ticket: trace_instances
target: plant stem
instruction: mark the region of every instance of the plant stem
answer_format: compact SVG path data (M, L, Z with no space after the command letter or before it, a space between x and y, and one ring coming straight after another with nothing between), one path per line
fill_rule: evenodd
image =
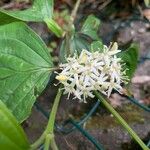
M51 140L51 146L52 150L58 150L58 148L54 139L53 137Z
M38 149L39 146L43 143L46 136L45 131L44 131L42 135L41 134L40 138L35 141L30 147L31 150L35 150Z
M49 150L50 140L52 139L52 135L50 134L49 133L46 137L44 145L44 150Z
M61 96L63 91L60 89L58 89L58 92L55 99L53 106L51 111L49 120L46 128L45 132L49 134L49 133L53 133L54 129L54 125L56 116L57 110Z
M71 39L73 34L74 34L75 29L74 25L74 21L76 17L79 6L81 2L81 0L77 0L76 5L75 3L74 9L73 9L71 14L70 19L68 26L68 28L66 32L64 32L63 37L65 37L66 46L65 49L66 47L67 57L70 53L70 49L71 47L70 43L70 39Z
M49 149L49 146L50 144L53 150L57 150L58 149L55 143L54 136L54 125L57 111L60 99L63 91L60 89L59 88L55 99L54 102L50 115L49 120L47 126L45 130L39 139L32 144L31 147L32 150L36 150L43 142L44 144L44 139L45 141L45 150Z
M66 40L66 55L69 56L70 54L71 45L70 44L70 39L71 37L70 32L67 32L65 42Z
M99 99L104 106L111 112L116 119L117 121L118 119L118 121L128 132L134 139L141 147L143 150L149 150L149 149L144 143L138 136L130 127L126 122L118 113L107 101L108 100L104 100L106 99L99 93L100 92L94 91L95 96Z
M71 14L71 22L73 23L75 18L77 14L78 9L81 2L81 0L77 0L77 1L73 10Z
M48 150L51 143L51 146L53 150L57 150L58 149L56 145L56 143L54 148L53 146L55 142L54 135L54 127L56 115L58 108L59 102L62 94L62 90L60 89L58 89L58 92L54 101L54 103L51 111L50 116L45 132L47 136L47 138L45 142L45 145L46 149L44 150Z
M51 146L51 149L54 150L58 150L54 137L54 134L48 134L46 137L44 145L44 150L49 150L49 146Z

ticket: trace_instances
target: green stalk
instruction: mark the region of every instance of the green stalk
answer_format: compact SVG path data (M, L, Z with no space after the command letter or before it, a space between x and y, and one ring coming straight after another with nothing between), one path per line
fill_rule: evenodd
M55 144L54 133L54 128L55 120L57 112L60 99L62 94L62 90L60 89L59 89L55 99L54 102L50 115L50 116L47 127L46 128L45 132L47 136L45 142L45 149L43 150L48 150L50 145L52 146L50 147L54 150L57 150L58 149L56 144ZM55 146L54 148L54 144Z
M74 8L71 14L71 23L73 24L75 18L77 14L77 12L81 2L81 0L77 0Z
M58 150L54 137L54 134L48 134L46 137L44 145L44 150L49 150L50 145L51 147L51 149L54 150Z
M57 111L59 103L63 90L59 89L55 99L54 102L50 115L50 117L45 131L47 134L52 133L53 133L54 129L54 125Z
M53 150L57 150L58 149L55 142L54 135L54 125L57 111L60 99L63 91L60 88L58 91L55 99L54 102L50 115L49 120L47 126L45 130L41 136L36 142L31 145L31 150L36 150L41 144L45 142L44 148L46 148L43 150L48 150L50 145L51 145L51 146Z
M58 150L58 147L57 146L54 138L52 138L51 141L51 146L52 150Z
M70 51L71 49L70 40L72 37L75 31L74 22L75 18L77 14L77 12L79 8L81 1L82 0L77 0L73 10L72 11L70 18L69 27L68 26L69 30L66 32L65 32L63 36L67 35L66 36L65 41L66 39L65 43L66 41L66 53L67 51L66 55L68 56L72 53Z
M39 139L38 139L31 145L30 146L30 150L37 150L40 145L44 142L46 136L45 131L44 131L42 135L41 135Z
M44 145L44 150L49 150L50 140L53 138L51 134L48 134L46 137Z
M134 139L141 147L143 150L150 150L139 137L130 127L126 122L118 113L105 99L99 92L95 91L94 92L95 96L100 100L101 100L101 102L113 115L118 121L128 132Z

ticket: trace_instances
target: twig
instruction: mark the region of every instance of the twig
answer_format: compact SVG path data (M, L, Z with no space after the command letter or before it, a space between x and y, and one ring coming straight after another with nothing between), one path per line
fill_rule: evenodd
M108 0L104 2L98 9L101 10L105 8L112 0Z
M71 14L71 23L73 23L75 18L76 18L77 13L79 6L81 2L81 0L77 0L77 1L73 10Z

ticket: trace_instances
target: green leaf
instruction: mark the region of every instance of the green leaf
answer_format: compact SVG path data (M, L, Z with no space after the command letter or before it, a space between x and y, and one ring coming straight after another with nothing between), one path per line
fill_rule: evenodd
M0 9L0 25L2 25L17 21L35 22L45 22L51 31L59 37L61 36L63 31L62 30L54 20L52 20L53 12L53 6L54 8L53 0L34 0L34 2L31 8L25 10L19 11L21 10L13 11Z
M0 149L3 150L29 150L29 148L30 146L26 136L23 130L19 125L14 117L4 104L0 99Z
M43 90L47 84L49 80L51 73L51 68L53 65L52 60L49 54L46 46L39 36L29 28L25 24L20 22L21 23L13 23L0 27L0 97L7 106L18 120L20 122L24 121L29 115L32 107L37 97Z
M52 19L45 19L45 22L50 30L53 31L53 34L54 32L57 37L61 37L63 33L63 31L59 25Z
M62 62L66 62L66 58L69 56L73 56L75 53L80 54L80 53L82 50L83 49L89 50L90 42L86 37L87 36L85 36L81 34L76 33L70 37L66 37L63 41L60 48L60 61Z
M96 51L103 52L103 45L102 41L95 41L91 43L91 51L94 52Z
M1 12L1 9L0 11L0 25L2 25L10 23L17 21L19 20L17 19L12 17L7 15L7 14Z
M139 55L138 53L139 49L138 45L134 44L131 44L131 45L127 50L123 51L117 55L119 56L117 57L120 57L126 65L124 67L128 69L127 71L127 75L129 78L130 79L132 78L134 74L137 67L138 59L138 55Z
M94 40L99 40L99 37L97 33L99 28L100 22L100 20L93 15L89 15L87 19L85 21L81 29L81 33L82 33L89 36L90 37Z
M46 19L48 18L51 19L53 14L53 0L34 0L34 2L31 8L25 10L19 11L21 10L13 11L12 11L0 9L0 19L0 24L3 24L5 22L4 17L1 17L5 15L5 19L7 18L8 20L8 22L11 17L13 18L10 20L18 20L25 21L29 22L27 21L36 22L42 22Z
M96 16L90 15L86 20L83 25L80 31L75 32L75 29L66 34L66 36L61 45L60 50L60 60L61 62L65 62L66 61L66 57L74 55L74 53L81 54L79 53L83 50L82 49L90 50L90 46L92 41L96 40L100 40L100 39L97 33L100 24L100 20L95 17Z

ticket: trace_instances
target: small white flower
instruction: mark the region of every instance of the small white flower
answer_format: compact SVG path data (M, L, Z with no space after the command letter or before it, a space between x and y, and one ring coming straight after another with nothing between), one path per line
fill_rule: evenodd
M119 93L122 90L121 83L127 83L128 79L126 75L126 70L123 70L123 64L121 59L117 58L116 54L119 52L117 43L115 42L114 44L108 47L104 45L102 54L98 51L92 53L84 49L82 51L80 55L78 57L76 54L72 57L68 57L67 59L67 63L63 64L59 64L62 71L56 77L57 80L64 85L64 94L68 94L68 99L71 93L72 94L78 99L82 102L86 102L87 97L89 97L94 98L93 91L97 90L101 92L109 97L111 94L113 89L117 90Z

